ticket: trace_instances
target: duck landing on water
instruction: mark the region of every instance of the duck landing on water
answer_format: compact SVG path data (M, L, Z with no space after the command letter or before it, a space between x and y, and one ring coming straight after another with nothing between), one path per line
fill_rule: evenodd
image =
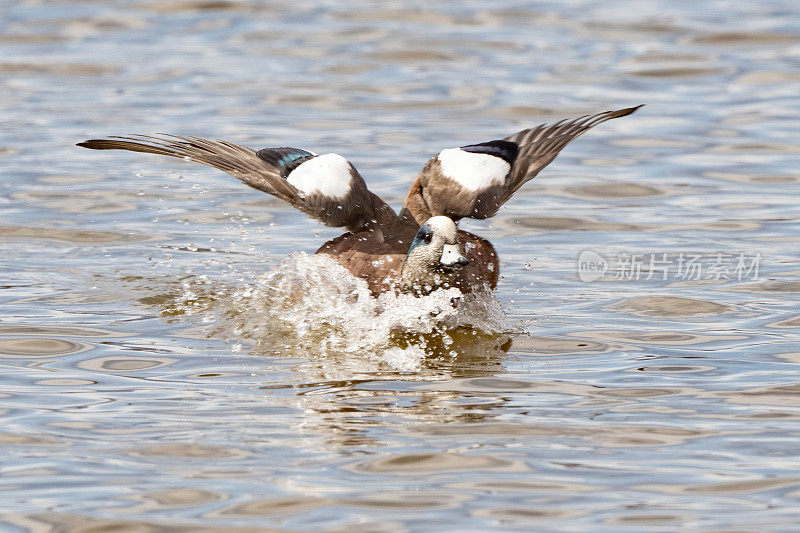
M356 276L365 279L374 295L396 289L421 295L442 287L456 287L465 293L482 288L495 289L499 274L498 256L490 242L476 235L457 229L456 223L463 218L485 219L494 216L502 205L523 185L550 163L567 144L596 125L631 114L641 105L538 126L518 132L505 138L442 150L425 165L411 186L399 215L380 198L368 190L365 182L350 162L336 153L320 154L292 147L267 148L257 151L225 141L161 134L157 136L139 135L88 140L77 146L100 150L118 149L177 157L212 166L230 174L252 187L278 197L329 226L346 228L348 232L322 245L316 253L330 255Z

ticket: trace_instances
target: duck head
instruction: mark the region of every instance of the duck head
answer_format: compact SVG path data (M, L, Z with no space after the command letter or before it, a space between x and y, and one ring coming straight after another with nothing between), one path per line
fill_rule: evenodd
M427 294L441 287L449 287L459 270L468 264L469 260L462 254L458 240L457 228L453 220L445 216L434 216L426 221L419 229L409 249L401 270L400 283L401 290L418 294Z

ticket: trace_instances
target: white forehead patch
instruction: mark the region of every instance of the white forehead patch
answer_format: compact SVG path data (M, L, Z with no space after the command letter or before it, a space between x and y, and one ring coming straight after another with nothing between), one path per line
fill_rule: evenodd
M456 239L457 229L456 225L450 217L442 216L434 216L425 223L431 229L435 235L443 235L447 241L453 241Z
M288 175L287 181L305 195L319 194L340 200L344 199L350 191L350 184L352 177L350 173L350 163L338 154L330 153L318 156L303 162Z
M503 159L492 155L465 151L458 148L442 150L438 156L443 174L457 182L470 191L478 191L494 185L501 185L505 183L505 178L512 167Z

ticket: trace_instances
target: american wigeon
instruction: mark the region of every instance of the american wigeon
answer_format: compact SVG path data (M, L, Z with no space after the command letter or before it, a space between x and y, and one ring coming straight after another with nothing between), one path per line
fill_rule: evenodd
M291 147L267 148L257 151L224 141L162 134L158 136L139 135L90 140L77 144L90 149L119 149L178 157L213 166L230 174L252 187L278 197L329 226L346 228L348 232L324 244L316 253L329 254L355 275L366 280L375 295L395 287L422 295L439 287L456 286L465 293L482 287L495 288L499 274L499 262L493 246L483 238L456 228L456 223L463 217L483 219L493 216L518 189L547 166L568 143L593 127L606 121L631 114L641 105L525 129L506 138L442 150L425 165L410 188L399 215L379 197L369 191L364 181L351 163L338 154L319 154Z

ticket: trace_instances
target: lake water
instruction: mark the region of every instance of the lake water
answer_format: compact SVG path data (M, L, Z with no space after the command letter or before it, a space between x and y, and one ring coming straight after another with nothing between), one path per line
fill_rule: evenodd
M539 2L351 2L159 1L97 2L26 0L0 10L0 531L256 531L796 531L800 513L800 143L800 6L795 2ZM493 219L461 225L491 240L501 256L502 277L495 297L475 301L454 316L444 299L349 302L346 278L307 254L339 233L209 167L149 155L82 150L73 144L97 136L163 132L221 138L252 147L289 146L342 154L354 163L374 191L398 207L416 171L440 149L494 139L540 123L645 103L635 115L604 124L573 143ZM458 328L436 333L430 316Z

